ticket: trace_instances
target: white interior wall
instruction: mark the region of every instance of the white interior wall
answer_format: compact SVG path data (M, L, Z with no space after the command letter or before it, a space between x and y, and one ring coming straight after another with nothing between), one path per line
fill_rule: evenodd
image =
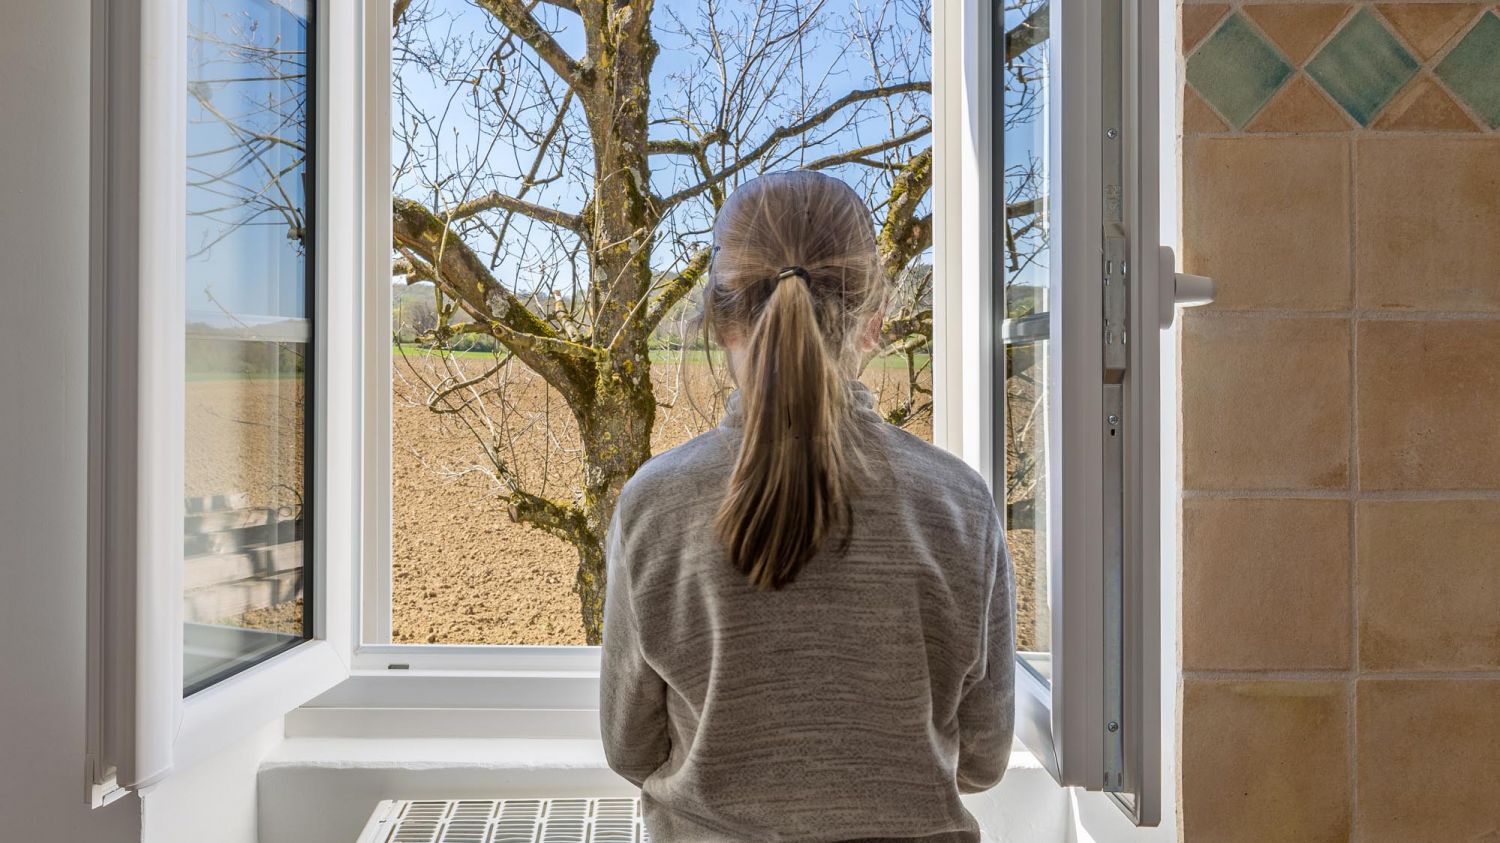
M131 795L96 811L87 805L85 783L86 685L86 566L89 271L91 6L88 0L58 0L46 3L9 3L0 42L0 220L0 436L0 568L5 574L0 600L0 839L100 843L206 841L255 843L255 773L260 761L283 733L280 719L258 734L160 785L142 800Z
M5 840L120 842L139 839L139 802L130 796L100 810L90 810L85 799L87 426L89 279L89 214L90 6L88 0L58 0L54 2L8 3L0 36L0 228L0 450L0 568L5 574L0 600L0 826Z
M141 794L141 838L144 843L258 843L257 772L263 760L282 740L284 725L283 718L277 718L249 737L186 769L178 771Z

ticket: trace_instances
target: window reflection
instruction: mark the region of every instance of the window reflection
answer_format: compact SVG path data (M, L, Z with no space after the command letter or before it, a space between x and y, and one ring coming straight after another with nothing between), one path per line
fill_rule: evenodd
M188 10L186 289L186 454L184 546L184 691L189 694L310 637L309 443L311 354L311 188L310 3L293 0L194 0Z
M1049 5L1045 0L1024 0L1004 6L1005 56L999 75L1003 140L1003 233L1004 321L1001 332L1005 345L1003 437L1005 458L1004 511L1015 576L1017 646L1025 663L1050 682L1051 629L1047 530L1048 394L1053 387L1047 361L1050 314L1048 197L1051 185L1051 163L1048 159Z

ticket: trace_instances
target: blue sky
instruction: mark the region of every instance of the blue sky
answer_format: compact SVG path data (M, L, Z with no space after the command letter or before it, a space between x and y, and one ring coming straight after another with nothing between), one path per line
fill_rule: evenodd
M515 195L521 174L529 165L534 146L485 133L475 118L480 109L494 107L478 98L480 87L432 77L425 69L404 61L399 49L396 64L398 94L393 111L401 121L405 103L408 124L414 111L443 116L440 132L418 132L418 163L397 177L396 192L442 207L484 190L477 185L432 189L434 181L464 169L454 163L484 159L488 187ZM915 68L887 81L929 80L929 42L911 0L830 0L795 4L803 10L817 9L817 23L795 51L796 73L823 83L813 100L800 104L785 87L777 94L788 99L766 113L745 131L750 145L791 120L798 109L813 110L850 91L875 85L874 71L846 27L854 16L883 30L881 51L889 57L914 59ZM684 114L684 87L707 80L699 64L708 53L694 42L693 30L702 24L705 5L695 0L661 0L653 14L653 28L662 49L652 72L653 118ZM429 16L425 29L413 30L425 48L441 46L450 56L493 48L495 23L465 0L435 0L426 7ZM545 226L529 226L507 232L523 254L499 261L494 273L516 289L528 290L557 272L556 246ZM783 169L891 136L891 124L877 102L858 110L861 118L820 140L814 147L773 167ZM706 202L691 203L668 222L653 262L660 271L670 271L687 251L675 247L673 233L702 242L709 219ZM565 178L529 193L528 200L577 211L591 186L586 178ZM689 160L679 156L652 156L653 189L664 195L697 179ZM575 57L583 53L581 25L569 13L552 10L538 13L557 30L556 39ZM918 93L900 99L899 134L915 121L930 122L930 96ZM855 164L831 170L848 181L865 184L878 197L874 182L890 176ZM653 139L688 136L680 125L653 125ZM478 232L471 240L482 253L494 245ZM724 3L727 14L745 14L746 3ZM924 137L907 147L908 156L931 144ZM713 97L701 96L689 106L699 108ZM713 94L717 86L710 83L702 94ZM575 148L574 161L588 162ZM524 103L525 97L512 97L507 103ZM886 67L880 71L890 74L901 68ZM394 155L400 163L400 137ZM757 174L753 167L741 179Z
M306 256L291 221L307 217L304 185L306 136L304 63L307 55L306 0L189 0L188 103L188 154L186 300L189 321L225 326L306 316Z
M187 302L189 312L201 316L228 311L248 320L305 317L305 259L301 242L293 237L285 208L305 209L300 149L285 143L246 140L243 131L273 135L295 144L306 144L302 78L266 81L266 63L245 60L270 57L283 74L299 75L306 48L306 0L189 0L190 64ZM874 69L840 22L856 18L886 27L883 44L889 58L922 58L907 78L930 78L929 43L911 4L884 5L883 0L827 0L816 6L825 24L803 38L796 56L801 74L824 81L812 108L851 90L875 84ZM423 177L449 169L451 161L484 157L498 188L513 191L517 181L503 176L523 172L532 152L526 144L483 134L462 86L425 77L398 63L399 83L418 106L433 112L447 108L444 132L425 147L426 173L410 171L396 184L398 192L438 202ZM703 7L699 0L661 0L652 21L662 48L651 79L659 117L673 110L666 105L698 69L703 53L679 27L696 27ZM495 24L466 0L434 0L431 9L442 18L441 36L453 44L493 45ZM522 255L499 263L496 273L523 290L541 277L538 257L557 249L545 226L513 228L507 238L520 238ZM866 107L863 118L779 166L789 166L889 136L891 127L878 107ZM1046 148L1044 112L1029 124L1012 128L1004 138L1008 165ZM587 181L565 178L530 193L531 201L577 210ZM684 157L655 156L652 176L658 192L665 193L695 177ZM669 226L701 241L709 210L701 202L688 209ZM582 28L564 12L556 12L557 39L576 56L582 53ZM904 100L903 120L930 118L930 97L920 95ZM885 176L866 167L850 165L832 171L851 181L871 184ZM747 133L751 142L790 118L773 110ZM666 237L655 259L659 269L670 270L681 254ZM1045 267L1039 262L1011 283L1045 283ZM653 137L682 136L679 126L653 126ZM225 44L248 44L258 49L248 55ZM909 153L930 144L926 137L908 148ZM448 190L442 200L451 201L463 191ZM1012 26L1025 13L1008 12Z
M1048 126L1045 82L1036 82L1032 87L1039 108L1026 110L1027 120L1008 120L1004 136L1004 164L1008 170L1026 166L1031 159L1039 158L1044 179L1050 179L1050 172L1045 158L1048 147ZM1029 251L1024 243L1021 250L1033 254L1033 259L1016 275L1007 279L1009 286L1048 287L1048 264L1045 251L1036 252L1035 245L1041 241L1033 238ZM1017 64L1027 72L1045 78L1047 74L1046 64L1048 44L1033 47ZM1022 22L1034 8L1031 3L1007 9L1005 15L1005 27L1008 32ZM1008 112L1014 114L1019 111L1023 100L1012 81L1003 95ZM1003 80L1015 80L1014 71L1003 69L997 71Z

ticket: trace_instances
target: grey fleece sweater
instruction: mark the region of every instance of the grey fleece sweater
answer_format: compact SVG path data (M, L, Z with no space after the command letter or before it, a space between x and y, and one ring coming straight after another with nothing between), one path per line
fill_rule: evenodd
M993 499L983 480L959 459L879 419L868 391L857 386L861 423L873 430L872 476L854 498L852 538L845 554L819 553L782 591L757 591L729 563L712 526L737 455L739 418L733 402L721 426L647 462L624 488L610 532L601 696L602 737L610 767L642 787L646 823L656 843L726 841L979 840L977 825L958 795L992 787L1006 770L1012 738L1014 648L1010 565Z

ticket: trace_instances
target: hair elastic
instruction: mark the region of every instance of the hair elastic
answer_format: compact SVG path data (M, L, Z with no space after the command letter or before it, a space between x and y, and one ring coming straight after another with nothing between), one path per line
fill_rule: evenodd
M777 274L776 279L779 282L794 276L801 277L804 282L811 283L811 278L807 271L801 266L789 266L784 268Z

